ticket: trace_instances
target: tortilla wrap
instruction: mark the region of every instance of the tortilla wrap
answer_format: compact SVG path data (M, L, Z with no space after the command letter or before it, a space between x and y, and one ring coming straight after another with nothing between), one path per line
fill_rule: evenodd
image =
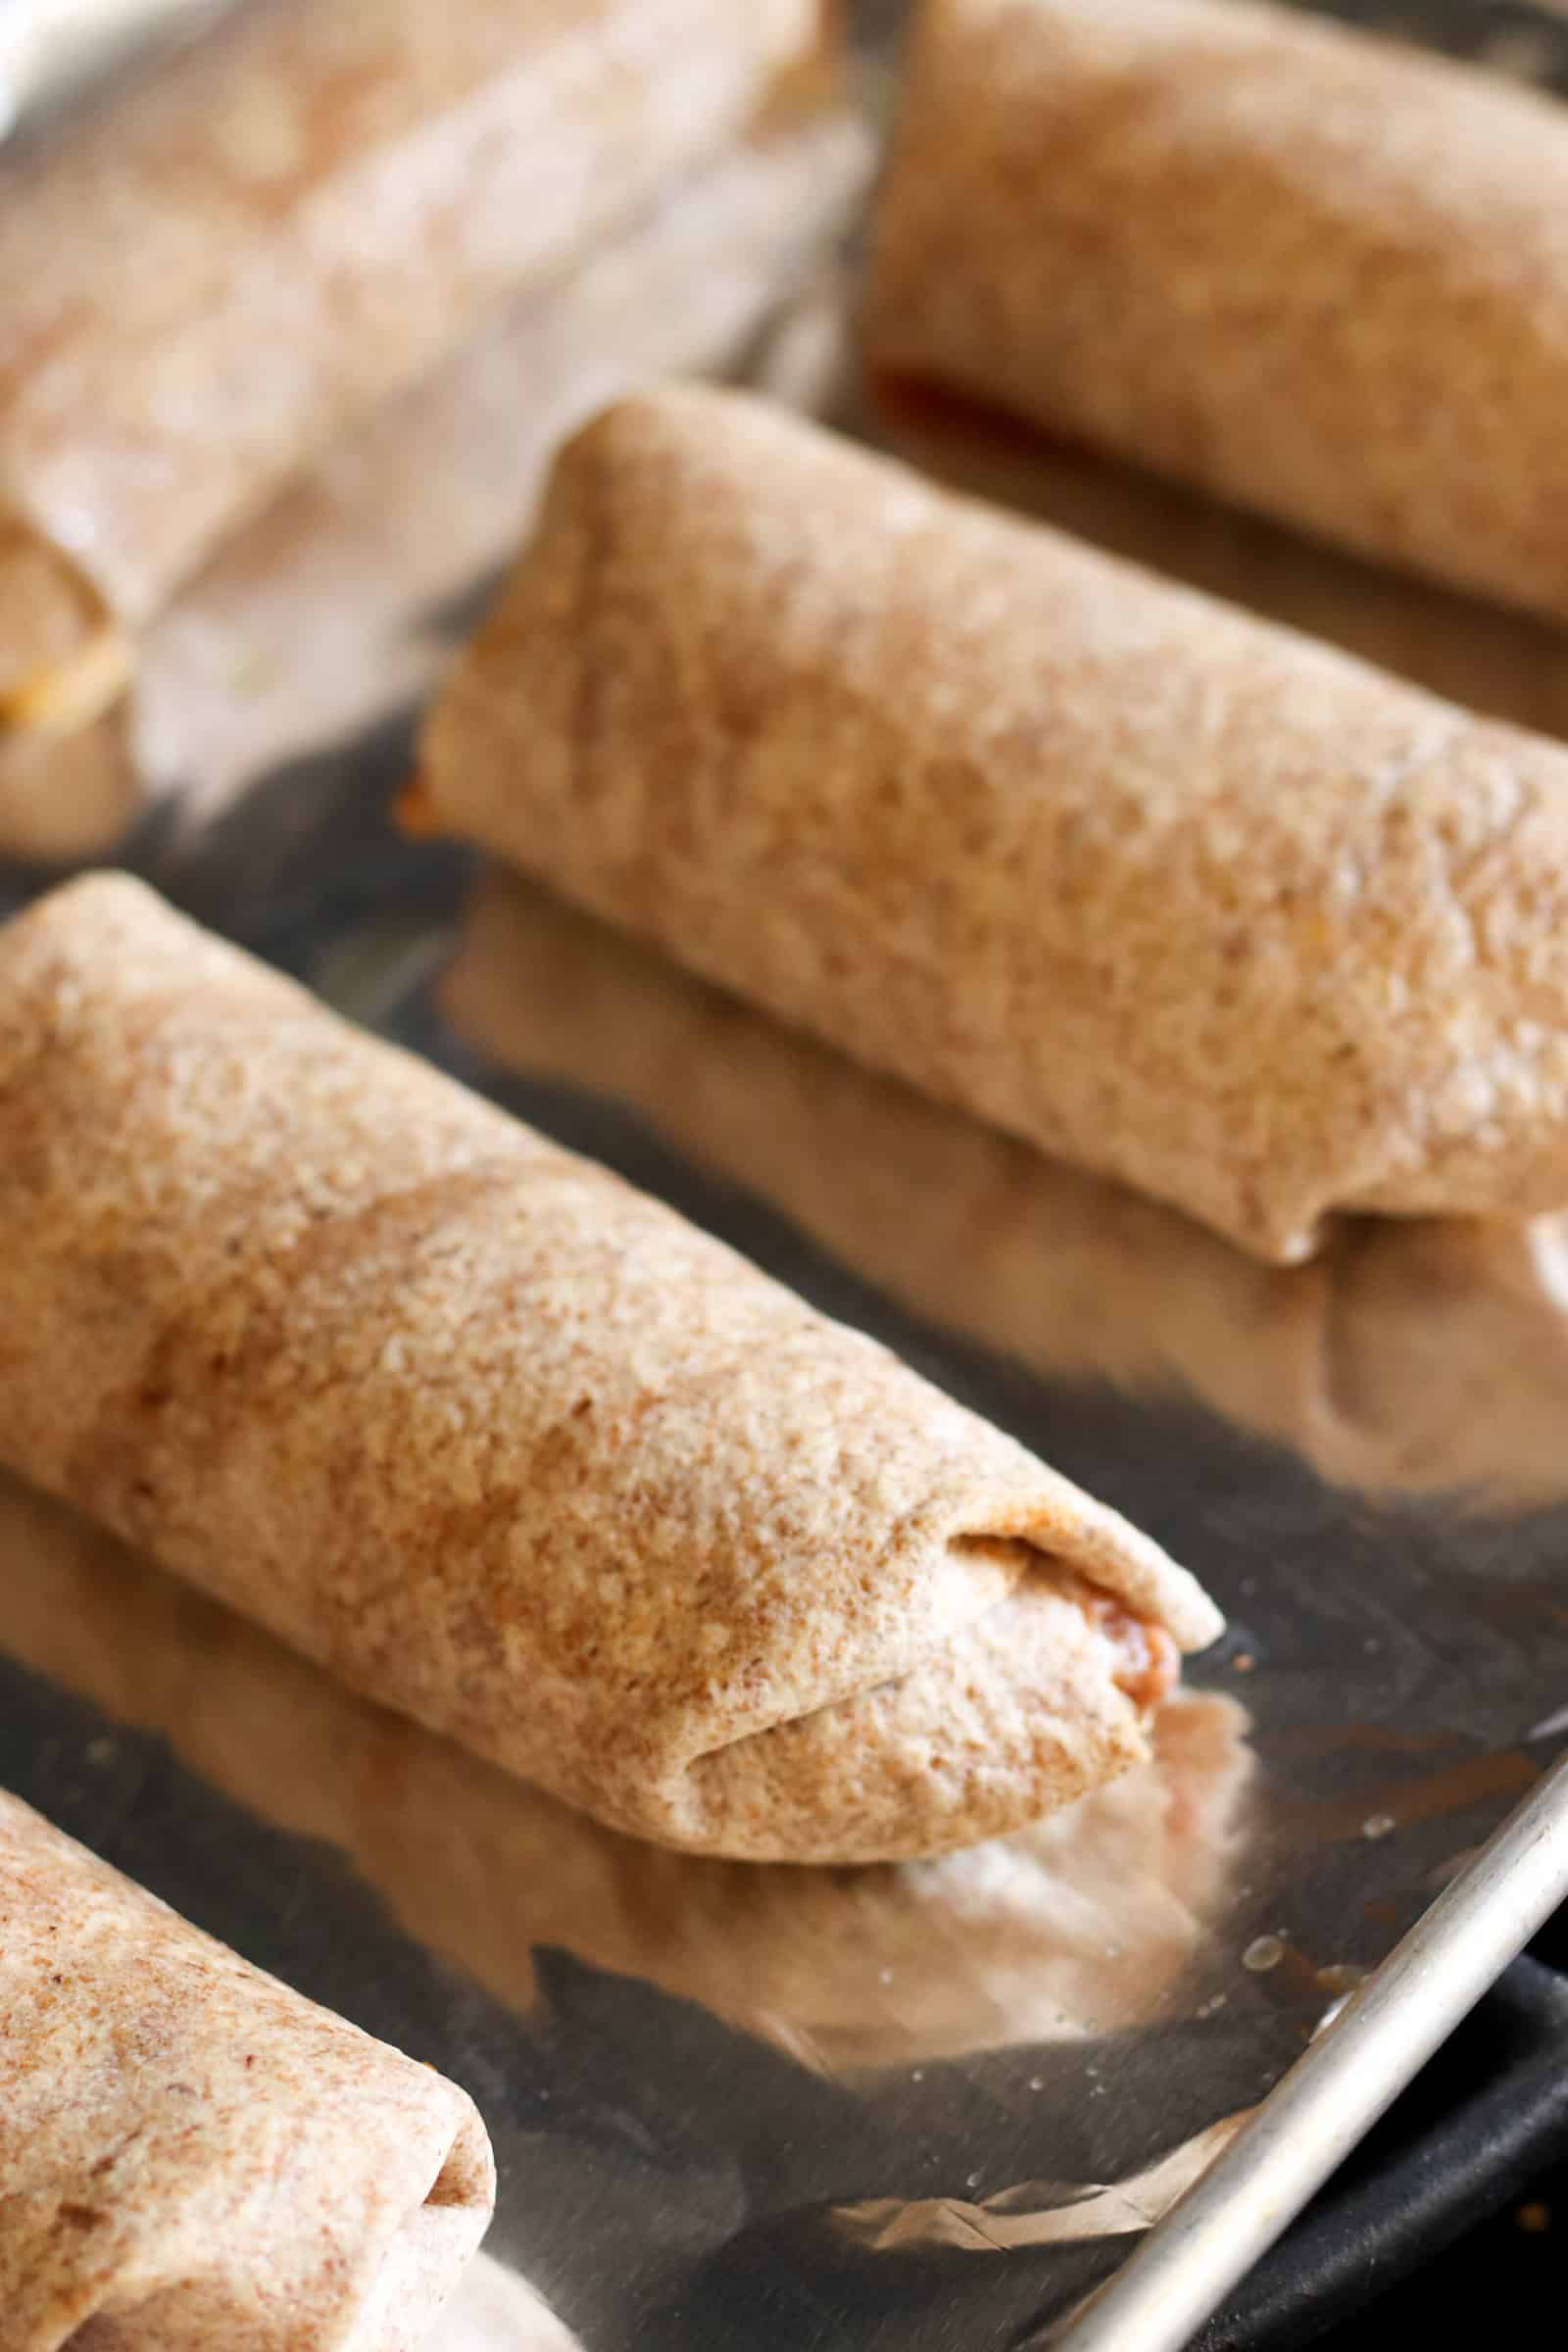
M313 2004L192 1927L5 1792L0 1791L0 2295L8 2352L207 2352L243 2343L247 2352L416 2352L487 2230L496 2192L490 2145L474 2105L457 2085Z
M1334 1209L1520 1218L1568 1204L1568 750L1429 697L1345 656L1082 545L934 489L904 468L739 395L688 385L628 398L566 445L522 562L439 696L424 732L411 821L470 839L776 1015L1047 1152L1167 1200L1267 1258L1306 1256Z
M1568 115L1561 102L1486 74L1292 10L1230 0L924 0L874 233L865 343L874 368L941 382L1347 547L1565 622L1568 618L1568 541L1554 496L1568 401Z
M741 1858L875 1859L973 1842L1071 1800L1139 1759L1177 1654L1220 1630L1213 1604L1154 1544L858 1335L826 1320L706 1235L413 1059L349 1029L292 985L180 919L130 879L107 876L59 889L0 932L0 1207L13 1240L0 1274L0 1456L368 1691L622 1829Z
M721 372L750 360L757 336L837 239L869 170L869 144L859 121L827 89L808 103L771 109L734 148L688 175L630 228L602 242L565 276L521 295L437 372L381 404L221 546L138 636L134 693L85 727L0 734L0 853L37 859L90 859L112 850L150 802L170 803L183 837L205 827L287 762L352 742L368 727L423 698L460 642L461 617L516 547L558 440L620 390L666 371Z
M90 723L133 674L135 635L230 531L379 403L433 370L525 285L542 283L646 209L674 179L727 145L781 79L821 57L821 0L256 0L106 97L68 133L0 153L0 728L65 731Z

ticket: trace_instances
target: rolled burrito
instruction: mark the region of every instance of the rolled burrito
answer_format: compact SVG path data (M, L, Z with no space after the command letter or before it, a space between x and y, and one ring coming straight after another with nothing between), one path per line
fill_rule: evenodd
M0 1455L365 1690L612 1823L669 1843L751 1858L862 1860L944 1849L1018 1825L1102 1783L1147 1753L1146 1717L1172 1682L1177 1651L1214 1639L1218 1612L1157 1546L857 1334L833 1324L671 1213L390 1048L371 1042L122 877L95 877L54 893L0 932L0 1209L12 1238L0 1275Z
M668 372L718 373L754 360L768 323L835 247L870 167L866 128L829 81L797 104L775 106L745 139L681 180L655 208L542 289L525 291L441 368L378 407L219 549L138 637L135 695L69 733L36 728L0 735L0 856L91 862L123 838L135 812L157 798L175 803L185 835L207 825L283 762L352 743L371 723L421 700L462 639L457 615L516 548L559 439L630 384Z
M630 220L682 171L723 147L781 75L818 54L821 0L254 0L59 136L0 157L0 730L85 726L121 692L134 664L130 639L226 532L380 400L433 368L520 287L565 267L601 232Z
M1568 541L1554 498L1568 400L1568 115L1559 103L1443 60L1247 0L926 0L875 234L867 340L876 368L939 380L1356 550L1568 620Z
M745 397L690 387L651 392L615 407L565 448L522 564L436 703L410 817L471 838L779 1016L1064 1158L1166 1199L1268 1258L1304 1256L1332 1208L1515 1217L1568 1203L1568 752L1408 688L1346 657L1054 534L990 513Z
M496 2192L490 2145L476 2110L461 2088L255 1970L0 1790L0 2304L7 2352L210 2352L219 2345L276 2352L415 2352L485 2233Z
M104 856L152 799L175 801L184 833L207 825L284 761L347 744L372 722L421 699L461 639L456 615L516 548L558 439L632 383L668 372L720 372L754 359L765 327L835 245L871 160L864 126L829 82L804 104L776 107L725 154L692 173L628 230L603 241L565 276L521 295L438 371L379 406L221 547L138 637L135 694L73 732L14 731L0 737L0 855L80 862Z

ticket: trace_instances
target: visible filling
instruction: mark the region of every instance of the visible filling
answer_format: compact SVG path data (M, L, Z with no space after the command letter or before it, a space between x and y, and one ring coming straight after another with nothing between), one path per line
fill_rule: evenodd
M101 597L71 560L20 521L0 511L0 731L70 732L88 725L119 701L130 679L131 656L128 640L105 609Z
M89 726L118 703L130 681L133 666L128 640L115 624L106 621L74 655L33 672L0 694L0 730L72 733Z
M994 1554L1023 1550L1028 1556L1027 1578L1048 1584L1053 1592L1073 1602L1113 1652L1112 1683L1139 1710L1150 1710L1162 1703L1181 1679L1181 1646L1163 1625L1139 1617L1116 1593L1093 1582L1054 1556L1018 1544L1016 1539L957 1538L958 1549Z
M1110 1651L1108 1682L1140 1712L1150 1712L1163 1703L1180 1682L1182 1658L1179 1643L1163 1625L1141 1617L1116 1595L1050 1557L1038 1554L1025 1585L1043 1586L1058 1599L1078 1609L1092 1631ZM692 1760L699 1768L720 1756L733 1759L736 1746L748 1746L839 1715L878 1691L897 1691L937 1665L951 1653L951 1641L928 1656L916 1658L879 1684L833 1698L800 1716L787 1717L732 1742L724 1740ZM972 1548L1012 1549L1010 1540L957 1539ZM988 1626L997 1612L991 1610L967 1629L967 1636ZM1024 1586L1010 1597L1015 1602Z
M758 1859L861 1862L903 1859L1005 1833L1085 1793L1141 1758L1147 1718L1176 1681L1177 1645L1163 1628L1054 1556L1020 1544L1004 1547L1029 1563L1015 1588L883 1680L710 1748L691 1761L671 1796L674 1826L685 1839ZM960 1538L967 1549L1000 1542Z
M1171 1634L1162 1626L1136 1616L1112 1593L1075 1578L1063 1578L1060 1589L1075 1600L1088 1620L1110 1645L1117 1659L1111 1676L1115 1686L1141 1710L1151 1710L1167 1698L1180 1677L1181 1651Z

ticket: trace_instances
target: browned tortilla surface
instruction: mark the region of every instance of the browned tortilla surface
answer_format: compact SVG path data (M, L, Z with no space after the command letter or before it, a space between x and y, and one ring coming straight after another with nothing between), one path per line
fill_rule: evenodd
M1568 1203L1568 751L1428 696L1345 656L1083 546L938 491L906 470L743 397L689 386L623 401L566 446L528 550L427 722L416 805L425 822L469 837L774 1013L1051 1152L1162 1198L1269 1258L1305 1255L1334 1208L1520 1217Z
M494 2166L481 2119L459 2087L260 1973L0 1790L0 2329L7 2352L415 2352L484 2233L494 2202Z
M1568 113L1560 101L1290 9L1233 0L924 0L876 231L866 335L877 367L938 380L1362 552L1568 621L1568 539L1559 488L1568 395Z
M559 439L628 385L670 371L720 372L754 359L768 321L836 241L870 164L869 140L853 110L839 101L769 113L742 141L689 174L631 227L604 240L564 275L521 294L439 369L378 406L220 548L136 637L135 692L90 725L0 728L0 855L76 862L102 857L123 838L134 811L155 798L177 800L182 829L204 828L284 762L346 744L376 720L422 698L456 648L459 614L516 547ZM15 586L22 602L0 613L0 677L38 611L25 566L0 562L0 597ZM84 608L67 600L59 618L73 627Z
M81 609L97 598L127 627L142 625L228 532L377 404L434 369L518 291L569 268L602 234L631 222L680 174L724 148L777 82L820 50L821 0L254 0L110 95L65 134L0 155L0 617L22 605L27 624L0 650L0 724L32 725L38 693L59 710L50 673L88 642ZM59 607L73 608L76 633L62 648ZM70 700L85 725L92 701L75 684Z
M180 920L135 882L107 876L57 891L0 933L0 1209L14 1241L0 1268L0 1454L366 1690L623 1828L746 1858L867 1859L956 1846L1015 1825L1098 1786L1146 1752L1145 1720L1176 1653L1213 1639L1218 1613L1153 1544L860 1336L830 1322L679 1218L411 1059L351 1030L287 983Z

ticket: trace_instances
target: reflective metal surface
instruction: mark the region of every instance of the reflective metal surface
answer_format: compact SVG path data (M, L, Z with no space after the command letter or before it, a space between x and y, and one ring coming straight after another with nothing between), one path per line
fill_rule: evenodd
M1568 1268L1562 1233L1347 1223L1310 1267L1260 1268L1166 1211L1042 1160L777 1029L522 888L395 838L384 811L408 760L407 699L404 671L345 723L362 675L278 752L276 692L258 694L257 763L170 776L126 858L200 915L710 1225L832 1311L864 1325L1151 1529L1213 1588L1232 1628L1164 1717L1152 1767L1025 1836L915 1868L816 1872L692 1861L619 1838L370 1705L20 1486L0 1482L0 1780L248 1956L464 2081L486 2112L502 2168L498 2225L443 2352L576 2342L588 2352L946 2352L1016 2345L1064 2316L1187 2185L1550 1760L1568 1727ZM838 404L842 287L820 271L805 289L764 333L744 337L743 371L793 398ZM1466 692L1466 626L1438 627L1430 595L1314 554L1323 612L1384 632L1384 661L1442 641L1448 692ZM349 493L272 542L268 610L342 596L333 552L360 527ZM1559 726L1560 663L1526 625L1488 618L1472 694L1540 693L1534 723ZM1264 604L1296 558L1199 523L1211 584ZM1429 13L1471 49L1527 21L1568 66L1568 24L1477 1ZM1119 530L1178 569L1177 537L1118 476ZM204 594L227 662L237 646L232 592L197 584L181 623L199 639ZM602 385L608 313L589 306L580 364ZM995 458L946 419L954 466ZM423 549L410 615L431 624ZM244 662L223 723L244 733ZM1035 498L1037 454L1004 486Z
M1064 2333L1052 2332L1061 2352L1110 2352L1134 2342L1145 2352L1178 2352L1326 2180L1568 1895L1568 1759L1556 1764L1366 1982L1351 1993L1281 2082Z

